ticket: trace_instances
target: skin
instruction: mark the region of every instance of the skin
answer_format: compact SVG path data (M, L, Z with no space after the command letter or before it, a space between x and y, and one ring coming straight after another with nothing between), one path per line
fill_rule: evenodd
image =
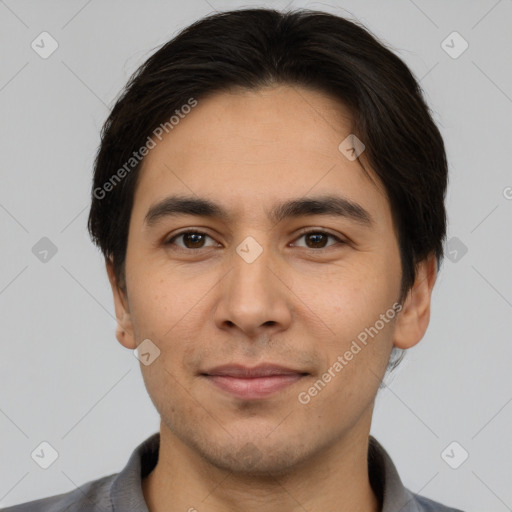
M126 261L126 291L117 286L110 260L106 261L118 319L117 340L131 350L148 338L162 351L152 364L140 366L147 390L161 417L159 464L141 484L150 512L199 511L379 511L379 504L369 484L366 456L374 401L393 346L408 349L421 340L429 323L431 294L437 274L433 255L418 266L417 278L401 310L308 404L299 403L298 394L307 389L346 351L359 333L376 322L399 298L401 271L398 243L384 187L364 174L358 161L349 161L337 148L352 130L349 111L333 99L320 92L281 85L252 91L221 92L201 101L145 158L131 214ZM199 375L201 370L234 361L251 367L266 361L310 373L292 385L261 400L241 400L223 392ZM272 223L265 212L283 200L336 193L362 205L375 220L372 229L345 217L318 214ZM200 216L184 215L165 218L150 228L143 223L150 205L172 194L193 195L220 203L232 216L229 222ZM235 249L249 235L264 249L256 260L248 264ZM189 227L209 235L197 243L178 236L173 245L164 245L174 234ZM299 229L326 230L347 243L301 235Z

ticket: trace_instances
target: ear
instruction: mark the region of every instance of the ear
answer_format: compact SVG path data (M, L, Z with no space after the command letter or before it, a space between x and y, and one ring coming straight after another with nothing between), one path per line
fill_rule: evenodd
M115 310L117 320L116 337L120 344L129 349L135 349L137 345L136 345L127 297L126 291L121 288L115 277L113 262L109 257L105 259L107 273L113 294Z
M394 346L401 349L407 349L417 344L423 337L429 324L430 316L430 307L432 291L437 275L437 268L435 255L433 253L419 264L415 281L403 305L403 309L399 312L395 326L394 339Z

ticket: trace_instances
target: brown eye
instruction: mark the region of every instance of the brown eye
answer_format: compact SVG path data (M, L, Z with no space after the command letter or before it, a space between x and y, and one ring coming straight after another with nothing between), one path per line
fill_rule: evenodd
M330 233L324 231L315 231L310 231L302 233L298 240L304 237L306 245L301 247L312 249L323 249L330 246L336 244L331 244L327 245L329 238L334 240L339 243L344 243L342 240Z
M208 246L204 245L206 237L211 239L211 237L205 233L200 232L196 231L188 231L177 234L166 242L165 245L175 245L179 248L184 249L201 249ZM182 239L182 245L174 243L177 239Z
M312 233L305 235L306 243L311 242L312 246L312 248L323 248L327 242L328 236L323 233Z

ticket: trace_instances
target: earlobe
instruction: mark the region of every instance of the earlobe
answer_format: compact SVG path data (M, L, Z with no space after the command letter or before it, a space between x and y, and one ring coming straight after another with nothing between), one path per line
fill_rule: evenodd
M137 346L135 341L135 337L133 333L133 329L131 321L130 315L124 312L121 318L116 313L117 321L116 334L116 338L120 344L129 349L135 349Z
M414 284L409 292L402 309L398 315L395 327L393 345L398 348L403 349L407 349L417 344L423 337L429 324L430 316L430 308L432 292L437 275L436 256L433 253L419 264Z
M135 349L137 345L136 345L131 318L128 300L125 291L121 289L116 279L112 260L108 258L105 261L109 281L112 289L117 323L116 331L115 335L120 344L129 349Z

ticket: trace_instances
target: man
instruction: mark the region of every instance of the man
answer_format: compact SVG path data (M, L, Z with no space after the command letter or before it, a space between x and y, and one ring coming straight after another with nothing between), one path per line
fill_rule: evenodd
M123 471L86 484L71 492L6 509L12 511L131 511L170 512L281 511L392 512L456 510L406 491L388 454L369 434L375 397L386 371L398 363L400 352L419 343L429 324L431 295L443 254L447 168L443 142L416 82L405 64L360 26L336 16L312 11L280 12L252 9L220 13L196 22L156 52L131 79L104 126L96 162L88 230L104 254L118 321L116 337L124 347L137 351L146 388L161 417L160 430L137 448Z

